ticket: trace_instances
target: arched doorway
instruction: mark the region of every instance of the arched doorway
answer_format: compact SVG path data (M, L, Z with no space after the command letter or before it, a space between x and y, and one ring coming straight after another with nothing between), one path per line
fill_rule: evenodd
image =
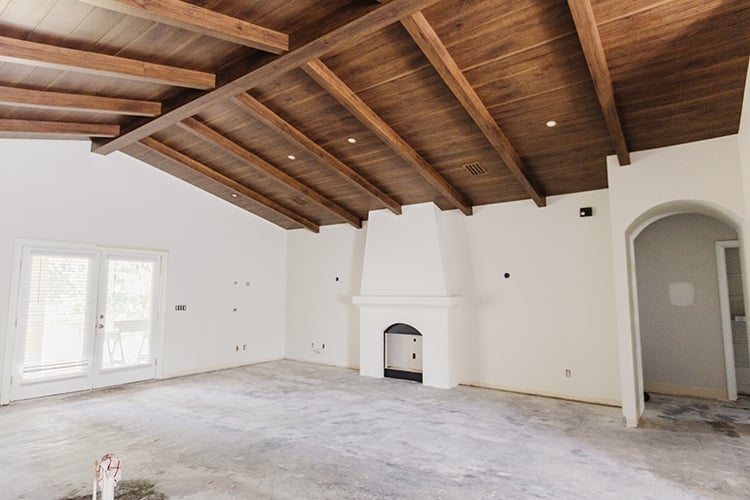
M388 377L414 381L422 383L423 379L422 345L422 334L413 326L403 323L395 323L384 330L384 376Z
M728 279L725 245L734 242L735 251L739 245L737 231L727 223L710 216L692 212L667 215L652 221L635 236L633 243L637 307L643 389L648 392L716 399L737 399L736 366L748 357L733 355L736 341L747 351L747 335L744 322L733 330L726 326L732 323L731 308L723 307L721 282ZM732 276L735 295L733 319L744 318L744 301L742 293L742 280ZM729 254L736 274L740 259ZM722 269L716 264L724 257Z

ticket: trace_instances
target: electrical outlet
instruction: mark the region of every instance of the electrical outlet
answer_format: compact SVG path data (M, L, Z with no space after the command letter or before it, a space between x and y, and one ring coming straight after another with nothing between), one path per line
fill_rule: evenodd
M237 344L235 347L235 351L239 351L239 347Z
M243 344L242 349L244 351L248 350L247 349L247 344Z
M570 369L565 369L565 376L566 378L570 378L572 373Z

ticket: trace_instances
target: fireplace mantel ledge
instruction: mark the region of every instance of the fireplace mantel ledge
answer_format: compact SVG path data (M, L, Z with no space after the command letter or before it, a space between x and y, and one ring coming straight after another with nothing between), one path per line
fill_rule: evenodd
M353 296L352 301L354 305L393 306L427 306L448 307L460 305L461 296Z

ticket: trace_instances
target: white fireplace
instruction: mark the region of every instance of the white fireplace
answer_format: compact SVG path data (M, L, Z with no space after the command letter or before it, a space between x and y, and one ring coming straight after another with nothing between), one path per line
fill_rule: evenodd
M385 211L371 212L368 222L361 293L352 300L360 308L360 374L364 376L384 377L384 331L394 323L406 323L422 333L422 365L423 385L449 389L458 383L455 354L459 333L458 309L460 297L450 294L450 263L446 262L441 227L440 210L431 203L405 207L401 217Z

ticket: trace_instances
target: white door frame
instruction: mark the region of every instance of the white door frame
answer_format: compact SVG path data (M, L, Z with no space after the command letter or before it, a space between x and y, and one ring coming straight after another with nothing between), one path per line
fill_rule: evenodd
M17 333L17 320L21 279L21 268L24 252L27 247L33 247L104 252L111 251L124 253L131 252L153 254L160 259L160 273L158 277L158 283L155 288L159 295L156 301L156 314L155 329L153 333L154 361L156 366L155 375L157 379L163 377L162 364L158 361L162 358L163 350L164 313L165 309L167 252L163 250L130 248L124 247L105 246L89 243L81 243L26 239L15 239L14 246L12 264L10 296L7 318L6 337L2 370L0 374L0 405L7 405L10 401L12 376Z
M737 401L738 395L732 329L728 283L726 265L726 250L729 248L740 248L739 240L730 240L728 241L719 241L715 242L718 274L719 293L724 350L728 399L733 401ZM743 293L744 291L744 278L743 281Z

